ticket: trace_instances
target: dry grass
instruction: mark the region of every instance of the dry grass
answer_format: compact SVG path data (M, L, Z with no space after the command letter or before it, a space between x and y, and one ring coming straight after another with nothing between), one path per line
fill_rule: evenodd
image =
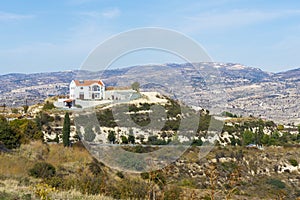
M59 145L55 144L51 144L53 145L49 145L49 150L50 150L48 155L46 161L54 165L55 166L59 166L63 163L67 164L68 165L76 163L80 163L82 164L84 163L88 163L92 161L92 158L88 151L85 148L76 146L74 147L67 148L60 144Z
M32 199L41 199L36 195L34 194L35 190L34 185L28 186L20 186L19 181L14 180L10 179L6 179L8 180L0 181L0 194L3 193L7 194L7 197L4 197L6 200L7 198L12 199L22 199L26 196L24 195L29 195L31 200ZM74 190L70 190L68 191L56 191L52 192L47 196L53 199L62 199L83 200L112 200L112 198L103 196L104 195L85 195L80 193L80 192Z
M25 158L20 157L13 154L0 154L0 176L5 177L19 177L26 176L28 172L28 169L33 166L33 162Z
M33 167L34 163L42 161L50 163L58 169L62 168L69 169L66 171L75 171L81 167L85 167L87 163L91 163L92 158L88 151L83 146L77 146L66 148L62 145L54 144L50 145L44 144L41 142L33 142L27 145L23 145L18 149L10 153L0 154L0 197L6 194L8 199L22 199L26 195L30 195L34 199L38 199L34 194L34 186L42 180L29 177L28 173L29 169ZM93 200L99 199L108 200L113 199L99 195L84 195L79 192L74 190L68 191L55 191L50 194L51 199L89 199Z
M88 151L85 148L77 146L68 148L63 147L63 145L59 145L55 144L51 145L44 144L40 142L33 142L26 145L22 145L19 149L9 154L0 154L0 176L5 177L10 177L14 178L27 176L29 170L36 162L40 161L44 161L50 163L56 167L64 165L70 167L81 166L92 161L92 158Z

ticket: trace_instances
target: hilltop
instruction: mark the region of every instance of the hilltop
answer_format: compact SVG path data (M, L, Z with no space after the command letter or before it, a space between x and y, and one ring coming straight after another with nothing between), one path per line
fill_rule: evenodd
M189 64L170 64L158 65L136 66L120 69L96 72L82 71L77 70L73 71L31 74L10 74L0 76L2 83L0 87L0 93L1 95L0 104L10 106L21 106L25 104L26 98L28 104L32 105L43 101L46 97L56 95L64 95L68 94L68 85L72 79L83 77L94 78L103 80L107 86L122 86L137 80L141 85L141 89L148 91L155 91L163 93L175 94L177 98L188 104L211 110L213 106L218 111L229 111L240 115L247 116L251 115L273 120L284 123L300 123L299 116L300 83L299 74L300 69L291 70L286 72L274 73L265 72L257 68L246 67L240 64L230 63L194 63L193 65Z

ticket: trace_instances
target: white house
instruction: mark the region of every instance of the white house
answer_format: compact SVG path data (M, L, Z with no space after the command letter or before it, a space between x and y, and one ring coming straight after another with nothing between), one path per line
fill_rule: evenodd
M70 99L75 100L75 99L88 100L101 100L105 98L105 87L104 83L100 80L72 80L72 81L70 84Z

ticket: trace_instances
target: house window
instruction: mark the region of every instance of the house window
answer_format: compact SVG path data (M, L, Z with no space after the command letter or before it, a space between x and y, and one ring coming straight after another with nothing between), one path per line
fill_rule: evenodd
M92 88L93 91L100 91L100 86L96 85L95 84Z
M80 87L81 90L83 90L83 87Z
M84 98L84 93L82 92L80 92L79 96L80 97L78 98L83 100Z

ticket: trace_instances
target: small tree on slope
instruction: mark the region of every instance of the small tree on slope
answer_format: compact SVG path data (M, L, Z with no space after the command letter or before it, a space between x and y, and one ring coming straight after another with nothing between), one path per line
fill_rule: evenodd
M63 141L63 145L66 146L70 146L70 120L68 111L65 115L63 127L62 133L63 135L62 137Z

